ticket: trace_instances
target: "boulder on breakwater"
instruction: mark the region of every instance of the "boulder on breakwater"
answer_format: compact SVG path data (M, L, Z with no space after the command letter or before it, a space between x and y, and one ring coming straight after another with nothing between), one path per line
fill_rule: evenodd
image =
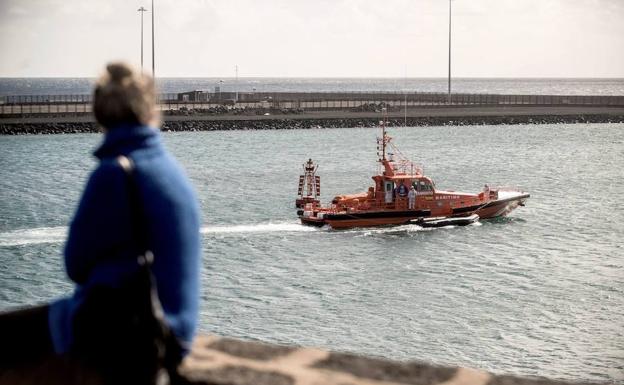
M293 119L281 117L273 119L195 119L189 116L188 119L172 120L165 120L162 125L162 131L217 131L240 130L275 130L327 128L378 127L378 118L333 118ZM580 114L576 115L532 115L510 116L481 116L447 117L438 116L426 117L407 117L407 127L455 125L453 126L485 125L538 124L568 123L619 123L624 122L624 115ZM0 120L0 135L53 134L92 133L99 132L98 124L89 121L67 122L54 120L46 121L24 122L14 119L9 122ZM405 126L405 119L393 118L389 120L389 126Z

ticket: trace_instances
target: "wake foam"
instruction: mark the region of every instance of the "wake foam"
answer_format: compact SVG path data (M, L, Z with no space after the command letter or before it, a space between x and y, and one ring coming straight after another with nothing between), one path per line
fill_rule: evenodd
M205 226L200 229L201 234L206 235L255 233L259 234L268 233L276 233L280 232L284 233L326 231L333 231L328 227L318 228L307 226L297 223L261 223L259 224L247 224L220 226ZM5 232L0 233L0 247L5 247L27 245L32 244L61 243L66 239L68 227L41 227L43 228L22 229ZM410 233L435 230L432 228L424 228L413 224L388 227L374 228L357 228L345 230L340 230L349 233L354 233L366 236L377 234ZM481 226L481 222L475 222L469 226ZM445 228L452 228L455 226L446 226Z
M32 244L59 243L64 241L67 235L68 227L41 227L43 228L22 229L5 232L0 233L0 247L5 247L27 245Z
M206 226L201 228L201 234L225 234L248 233L264 233L287 232L302 232L317 231L315 228L296 223L263 223L259 224L247 224L223 226Z
M360 228L349 229L343 231L350 233L360 234L363 236L368 236L380 234L404 234L435 230L432 228L424 228L415 224L408 224L404 225L400 225L384 227Z
M67 236L68 227L44 227L40 228L22 229L4 232L0 232L0 247L4 247L19 246L33 244L58 243L64 242ZM201 234L209 235L214 234L260 233L293 232L299 232L314 231L317 229L295 223L265 223L263 224L250 224L223 226L205 226L200 229Z

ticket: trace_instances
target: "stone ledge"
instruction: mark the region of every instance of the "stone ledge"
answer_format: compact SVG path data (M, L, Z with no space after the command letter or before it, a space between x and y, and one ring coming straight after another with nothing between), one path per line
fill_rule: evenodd
M179 368L185 384L208 385L563 385L572 383L541 378L528 378L493 374L469 368L437 366L419 362L400 362L309 348L300 348L237 340L209 335L201 335L196 338L191 352ZM93 374L64 358L55 357L34 367L10 369L0 373L0 384L101 384L100 380Z
M242 341L212 336L200 336L195 341L192 351L181 367L181 374L193 384L264 385L309 385L316 384L339 385L455 385L465 384L484 385L561 385L570 383L542 378L527 378L492 374L474 369L437 366L416 362L400 362L308 348L296 348Z

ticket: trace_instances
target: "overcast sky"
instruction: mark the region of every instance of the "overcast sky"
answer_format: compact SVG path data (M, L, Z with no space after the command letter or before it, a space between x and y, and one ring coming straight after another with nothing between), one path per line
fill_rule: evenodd
M233 77L238 64L240 76L276 77L444 77L447 73L448 47L448 0L156 0L156 71L158 76L177 77ZM624 0L453 0L453 77L624 77ZM150 0L0 0L0 77L95 77L107 61L121 59L140 65L140 17L137 9L142 5L151 10ZM151 13L145 13L145 67L151 69Z

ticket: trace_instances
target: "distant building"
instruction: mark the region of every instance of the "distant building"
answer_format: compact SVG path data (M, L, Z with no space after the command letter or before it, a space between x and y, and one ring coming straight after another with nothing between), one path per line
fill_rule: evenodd
M177 100L180 101L187 102L208 101L208 93L198 90L193 90L195 91L190 91L177 94Z

